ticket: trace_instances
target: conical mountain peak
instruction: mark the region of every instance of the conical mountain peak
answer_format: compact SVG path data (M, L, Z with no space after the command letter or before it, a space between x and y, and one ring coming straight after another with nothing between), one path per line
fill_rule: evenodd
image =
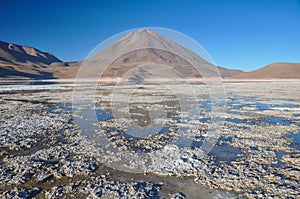
M195 53L166 37L148 29L141 29L129 33L122 38L101 51L102 52L95 53L90 57L84 61L64 63L59 60L49 53L44 53L34 48L2 42L0 42L0 69L5 72L2 76L13 76L13 75L25 77L40 78L44 76L56 78L87 78L100 77L117 78L122 77L129 72L144 66L143 70L138 70L138 73L134 73L135 76L141 78L145 77L158 78L170 77L170 71L174 72L171 76L177 76L177 72L180 77L208 77L217 75L216 68L207 62ZM197 70L194 63L198 66ZM168 68L172 70L165 70Z
M101 75L102 74L107 77L122 77L122 75L138 66L153 64L164 65L173 68L174 71L179 73L185 77L204 77L219 76L218 72L215 67L195 53L175 42L157 33L147 29L141 29L136 31L128 33L128 34L91 58L84 63L86 67L95 68L99 71L97 75ZM96 75L94 68L90 70L94 73L90 75Z

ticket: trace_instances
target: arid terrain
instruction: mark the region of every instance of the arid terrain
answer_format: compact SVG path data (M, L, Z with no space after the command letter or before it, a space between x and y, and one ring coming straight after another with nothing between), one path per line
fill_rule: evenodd
M170 198L174 199L193 198L297 198L300 194L299 188L300 176L300 64L281 62L268 65L257 70L248 72L217 66L185 47L146 28L129 33L100 51L81 61L63 62L53 55L31 47L8 43L0 41L0 198Z
M175 70L185 77L194 78L200 78L207 75L216 75L214 67L208 62L193 52L171 40L149 30L141 30L136 32L132 32L125 36L121 39L112 44L102 51L84 61L64 62L60 60L50 53L42 52L34 48L0 41L0 80L15 79L72 79L77 77L79 69L84 65L89 68L86 74L81 74L81 78L85 78L98 77L95 71L100 69L103 73L101 78L115 78L122 77L128 71L135 67L151 63L167 66ZM250 80L261 79L265 80L272 79L300 79L300 67L298 63L292 63L280 62L271 64L254 71L246 72L240 70L230 69L219 66L217 67L219 76L228 79L246 79ZM184 54L188 55L198 63L201 63L201 69L200 74L191 63L179 56ZM103 58L110 57L115 51L116 48L122 53L120 57L116 57L112 63L107 64ZM151 47L133 50L128 52L126 49L136 49L133 47L144 46L144 43ZM145 71L137 76L138 78L143 77L147 74L151 74L151 71ZM165 74L169 73L160 69L155 73ZM167 49L165 46L169 46Z
M163 90L161 86L149 85L139 89L130 102L130 112L133 119L141 125L150 120L146 112L141 111L153 106L163 105L168 115L165 119L165 130L158 134L148 136L138 139L123 133L127 123L125 118L114 118L111 113L112 109L110 102L115 86L102 86L95 91L88 85L55 84L43 85L13 85L0 87L0 127L0 151L0 195L5 198L17 197L56 198L68 197L119 198L192 198L297 198L299 194L299 184L300 176L299 165L300 99L298 82L281 82L265 83L228 83L223 85L226 91L225 110L216 121L211 118L213 107L205 85L194 87L198 100L197 112L180 112L171 94ZM208 154L203 153L202 145L208 133L212 133L218 137L214 147ZM129 95L132 87L122 86L121 101ZM189 140L182 140L176 129L185 127L196 131L185 131L183 136ZM107 147L99 146L97 137L107 139ZM96 92L95 104L90 104L94 92ZM212 121L218 123L218 129L211 125ZM126 158L116 165L118 158ZM96 121L90 113L96 113ZM126 161L128 151L131 160ZM193 117L182 117L186 115L191 113ZM133 172L125 168L131 168ZM115 146L118 150L114 151Z
M281 63L277 63L271 64L257 70L249 72L246 72L234 75L233 78L244 79L299 79L300 77L300 64L294 63L289 63L279 62Z

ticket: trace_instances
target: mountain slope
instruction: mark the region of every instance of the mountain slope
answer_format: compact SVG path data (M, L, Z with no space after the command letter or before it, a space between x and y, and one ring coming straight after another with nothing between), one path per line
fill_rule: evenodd
M160 75L157 77L162 78L166 75L170 76L170 70L175 76L188 77L211 77L220 76L219 72L217 68L193 52L175 42L168 39L168 38L146 29L143 29L138 31L129 33L124 37L94 56L84 62L85 68L79 72L80 77L102 76L105 77L120 77L139 66L145 66L149 64L156 64L162 67L147 67L145 74L150 70L160 70L160 72L151 71L154 73ZM198 70L194 67L194 66L198 66ZM162 70L163 67L167 70Z
M42 52L37 49L31 47L18 45L0 41L0 60L4 62L10 62L20 64L24 64L33 63L39 65L48 65L54 62L61 62L61 61L50 53L44 52Z
M298 63L294 63L280 62L278 63L274 63L254 71L241 73L234 76L233 77L233 78L240 79L291 79L300 78L300 64Z
M0 78L17 79L50 79L54 78L52 71L48 72L44 69L45 65L42 66L31 63L22 64L9 62L4 61L0 61Z
M242 71L223 68L214 66L195 53L173 41L163 36L149 30L144 29L135 32L131 32L105 49L86 60L75 62L62 62L50 53L46 53L33 48L4 42L0 42L0 78L20 78L43 79L54 78L58 79L67 78L86 78L101 77L116 78L131 74L135 78L143 78L147 77L152 78L194 78L222 76L228 78L242 72ZM199 71L193 66L197 65Z
M43 69L47 67L54 63L62 63L60 60L50 53L43 52L31 47L18 45L0 41L0 76L1 78L34 79L38 79L53 78L52 71L48 72Z
M223 78L230 78L236 75L243 73L243 71L241 70L233 69L229 69L219 66L218 65L218 69L220 73Z

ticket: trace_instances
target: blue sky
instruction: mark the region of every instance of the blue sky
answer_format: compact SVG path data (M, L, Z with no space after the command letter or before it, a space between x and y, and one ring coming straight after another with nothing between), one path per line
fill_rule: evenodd
M217 65L249 71L274 62L284 61L289 62L300 62L300 0L210 0L204 1L198 0L163 0L115 1L103 0L95 1L91 0L79 1L46 1L30 0L26 1L16 0L0 0L1 9L0 16L0 40L35 47L41 50L50 52L64 61L72 61L84 59L93 48L102 41L115 34L126 30L141 27L162 27L176 30L193 38L205 48Z

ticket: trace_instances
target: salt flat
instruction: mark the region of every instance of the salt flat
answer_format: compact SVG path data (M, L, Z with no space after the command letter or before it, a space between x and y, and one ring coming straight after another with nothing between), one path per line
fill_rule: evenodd
M6 85L0 87L0 163L0 192L2 197L23 196L35 196L39 198L84 197L88 196L105 198L109 195L122 198L153 197L169 198L177 194L191 198L199 197L206 198L284 198L288 197L295 198L299 195L300 166L299 159L300 105L300 82L259 82L225 83L221 85L224 91L218 100L213 97L207 85L192 85L194 94L190 93L188 87L177 89L175 85L142 85L98 86L83 84L78 85L68 84L32 85ZM177 97L183 97L186 103L180 103ZM157 132L151 131L152 127L156 127ZM213 147L204 147L211 143ZM137 126L132 126L133 121Z

